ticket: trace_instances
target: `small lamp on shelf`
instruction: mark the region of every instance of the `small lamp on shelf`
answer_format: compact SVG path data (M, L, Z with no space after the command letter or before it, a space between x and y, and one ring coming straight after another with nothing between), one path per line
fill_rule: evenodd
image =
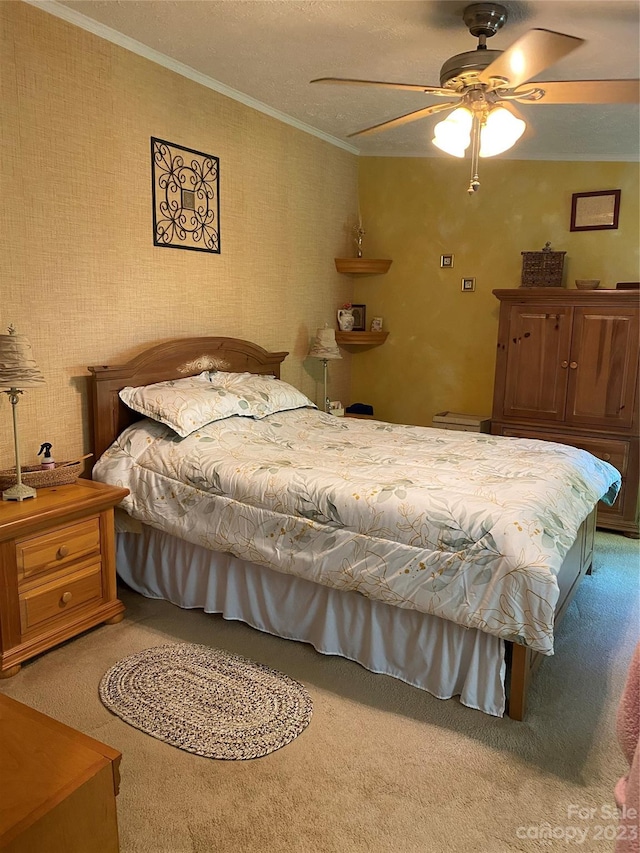
M323 361L324 389L324 411L329 412L329 400L327 392L328 364L328 360L336 360L342 358L336 342L335 330L326 326L323 328L318 328L315 338L308 353L309 357L315 358Z
M36 490L22 483L20 460L19 436L17 422L17 404L24 389L44 384L45 381L33 357L31 345L25 336L17 334L13 326L9 326L9 335L0 335L0 389L6 393L12 406L16 472L16 484L1 493L4 501L22 501L36 496Z

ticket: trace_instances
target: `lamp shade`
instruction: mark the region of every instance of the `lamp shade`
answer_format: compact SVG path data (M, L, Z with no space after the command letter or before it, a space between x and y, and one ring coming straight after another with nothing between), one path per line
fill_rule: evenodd
M0 389L22 389L36 386L46 383L44 378L34 359L31 345L26 336L17 334L11 326L8 334L0 335Z
M335 330L329 327L317 328L316 337L312 344L308 354L311 357L328 360L341 359L342 357L336 342Z

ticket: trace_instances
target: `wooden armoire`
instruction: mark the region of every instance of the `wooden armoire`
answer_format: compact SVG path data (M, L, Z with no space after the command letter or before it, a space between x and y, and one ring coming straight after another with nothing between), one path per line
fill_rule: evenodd
M599 503L597 522L599 527L621 531L637 538L639 531L639 392L640 292L631 290L575 290L542 287L496 290L492 291L500 301L500 310L492 422L492 434L547 440L582 448L614 465L622 474L622 490L612 508Z

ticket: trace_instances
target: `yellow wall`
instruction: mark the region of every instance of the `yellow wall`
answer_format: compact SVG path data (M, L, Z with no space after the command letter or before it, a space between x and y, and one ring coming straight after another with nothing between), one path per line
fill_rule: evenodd
M357 157L219 94L27 4L2 1L0 8L0 173L2 260L0 267L0 328L12 323L29 338L48 385L26 392L19 408L24 464L33 463L41 441L52 441L56 459L71 459L90 449L86 412L86 365L121 362L153 343L179 336L222 335L246 338L272 350L289 350L282 376L314 398L322 398L322 363L305 358L314 329L335 319L336 306L351 296L351 283L335 272L333 258L348 251L347 221L354 221L357 191ZM150 164L151 135L221 158L221 255L153 247ZM13 465L13 441L9 403L0 394L0 468ZM350 358L331 364L332 396L348 398Z
M503 160L481 161L481 190L473 197L467 196L469 160L360 158L360 204L365 231L364 256L394 259L387 275L356 279L353 302L367 304L367 319L381 315L390 334L384 345L355 354L352 361L352 401L372 403L377 417L391 421L430 425L434 413L444 410L481 414L491 414L498 308L492 289L519 287L522 267L521 251L538 251L550 240L554 250L566 250L564 284L573 288L575 278L597 278L604 287L615 287L616 281L639 281L638 164L614 163L529 162ZM622 190L618 230L569 232L572 193L617 188ZM476 277L476 292L461 292L461 277ZM453 269L440 268L440 254L455 254Z

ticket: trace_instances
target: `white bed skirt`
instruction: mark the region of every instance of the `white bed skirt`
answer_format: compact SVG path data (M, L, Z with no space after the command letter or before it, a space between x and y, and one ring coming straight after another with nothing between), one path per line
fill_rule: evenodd
M246 623L257 629L280 637L309 643L319 652L353 660L375 673L390 675L442 699L458 696L463 704L495 716L503 716L505 707L505 678L504 643L500 638L416 611L394 607L350 591L342 591L319 585L192 544L144 525L142 533L117 533L117 569L120 576L131 588L147 597L167 600L183 608L198 608Z

